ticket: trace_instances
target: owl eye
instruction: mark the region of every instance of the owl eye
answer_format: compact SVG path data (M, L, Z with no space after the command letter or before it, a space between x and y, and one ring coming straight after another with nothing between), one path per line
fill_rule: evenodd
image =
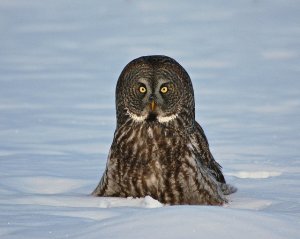
M144 92L145 94L147 90L144 86L140 86L139 88L139 92L144 94Z
M162 87L160 91L162 91L160 92L164 94L167 93L168 89L165 85L164 87Z

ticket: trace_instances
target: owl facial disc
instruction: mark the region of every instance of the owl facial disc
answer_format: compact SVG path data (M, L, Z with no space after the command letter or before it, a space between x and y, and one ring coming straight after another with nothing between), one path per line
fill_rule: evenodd
M181 65L171 58L163 56L144 56L136 59L129 63L123 70L119 77L116 89L117 125L121 125L128 120L133 120L134 122L145 123L149 122L157 124L167 124L179 121L184 121L183 126L192 126L194 119L194 98L192 84L187 73ZM184 119L192 119L188 121Z
M143 121L152 122L167 123L177 118L178 116L178 114L177 113L169 115L165 115L161 108L161 106L154 100L152 95L151 94L148 101L149 103L145 105L144 109L142 110L142 114L140 115L136 114L132 112L127 108L127 113L130 117L132 119L136 122L145 122Z

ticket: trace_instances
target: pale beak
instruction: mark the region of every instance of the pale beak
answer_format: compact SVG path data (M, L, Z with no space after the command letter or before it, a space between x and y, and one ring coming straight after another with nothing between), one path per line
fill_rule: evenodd
M154 111L156 106L154 99L153 101L152 99L151 103L150 107L151 105L151 110Z

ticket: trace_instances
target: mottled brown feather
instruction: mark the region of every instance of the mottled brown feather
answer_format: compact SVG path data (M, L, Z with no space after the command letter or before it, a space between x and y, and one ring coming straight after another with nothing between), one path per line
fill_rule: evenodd
M227 184L221 170L221 166L215 161L209 149L208 141L201 126L195 120L194 94L191 81L187 73L180 64L171 58L164 56L148 56L135 59L126 66L119 77L116 90L117 126L104 173L99 184L92 194L98 196L127 197L144 197L148 195L166 204L192 204L221 205L227 202L225 195L233 192L235 188ZM141 95L137 90L136 83L144 84L150 94ZM163 84L169 84L171 92L167 95L163 95L158 91ZM148 98L155 101L157 109L154 113L148 107Z

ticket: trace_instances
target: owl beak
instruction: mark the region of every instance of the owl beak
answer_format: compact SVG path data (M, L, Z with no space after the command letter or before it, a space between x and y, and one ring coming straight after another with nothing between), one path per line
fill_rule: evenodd
M156 101L152 100L150 106L152 111L154 111L156 106L155 102Z

